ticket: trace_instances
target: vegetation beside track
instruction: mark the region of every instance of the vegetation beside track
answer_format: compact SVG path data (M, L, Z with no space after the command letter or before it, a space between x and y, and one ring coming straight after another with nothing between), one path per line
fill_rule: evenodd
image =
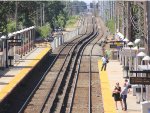
M106 23L106 25L109 29L109 30L113 35L115 32L115 20L108 20Z

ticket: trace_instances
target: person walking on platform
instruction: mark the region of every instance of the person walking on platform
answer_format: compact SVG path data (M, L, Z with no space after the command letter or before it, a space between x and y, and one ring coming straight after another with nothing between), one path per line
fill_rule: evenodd
M119 100L123 111L123 106L121 97L120 92L121 94L121 86L120 88L119 83L116 83L116 85L113 91L113 95L111 95L115 98L114 99L116 106L117 111L118 109L117 103Z
M102 65L101 70L102 72L104 68L104 71L106 71L107 61L106 57L103 56L102 59Z
M125 79L125 85L126 83L128 90L128 94L130 92L131 84L127 81L129 80Z
M124 83L123 89L121 93L121 97L123 100L124 107L124 111L128 110L127 109L127 102L126 102L128 91L128 87L126 83Z

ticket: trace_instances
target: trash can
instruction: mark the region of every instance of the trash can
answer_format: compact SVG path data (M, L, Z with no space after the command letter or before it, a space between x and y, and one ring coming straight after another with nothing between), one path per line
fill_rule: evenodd
M129 66L123 66L123 78L124 78L128 79L129 77L129 73L130 75L129 70Z
M8 56L9 64L9 66L13 66L15 64L13 62L14 56Z
M112 58L113 60L117 60L118 56L118 51L112 51Z
M141 112L142 110L142 113L150 113L150 109L149 105L150 107L150 102L149 101L145 101L141 103L142 108Z
M136 96L136 88L139 86L137 85L132 85L133 92L133 96Z
M145 100L145 95L146 97L145 93L146 95L146 89L147 88L143 87L143 94L142 96L141 94L141 86L137 86L136 89L136 96L137 102L138 104L143 101ZM142 97L141 99L141 95Z

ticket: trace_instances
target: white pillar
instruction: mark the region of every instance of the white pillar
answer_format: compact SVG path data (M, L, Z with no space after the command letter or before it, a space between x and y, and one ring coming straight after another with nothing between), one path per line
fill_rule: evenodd
M58 45L61 45L61 38L59 34L58 41Z
M148 84L146 87L146 101L150 101L150 86Z

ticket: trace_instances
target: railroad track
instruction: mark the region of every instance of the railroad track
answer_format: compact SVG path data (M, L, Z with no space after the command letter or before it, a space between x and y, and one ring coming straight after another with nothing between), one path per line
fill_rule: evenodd
M59 84L60 84L62 79L63 79L63 78L62 74L63 75L65 71L64 71L66 67L64 65L66 64L61 62L65 61L64 62L70 61L68 60L71 55L70 55L71 53L73 57L73 53L71 49L75 47L74 46L70 46L69 52L66 56L64 61L64 53L67 53L65 52L69 50L67 49L66 48L64 52L61 51L57 59L58 60L54 62L53 66L49 71L47 75L44 79L42 83L38 83L40 84L37 86L41 86L39 88L35 88L36 91L34 91L34 95L32 94L30 95L28 99L20 110L19 112L35 112L38 113L36 112L41 112L45 109L42 108L45 108L46 102L49 96L49 99L53 99L53 95L52 97L51 95L55 94L59 87L60 87ZM83 38L78 39L78 41L75 40L74 45L76 44L77 45L76 43L80 41L80 44L86 36L87 35L83 36L81 37ZM27 106L28 101L31 100L29 104ZM55 85L55 84L57 80L57 85ZM46 90L48 90L48 93L46 93ZM57 76L55 75L59 75L59 77ZM26 105L27 105L26 109L25 108ZM63 67L64 69L61 68ZM33 97L32 99L30 98ZM44 102L42 101L45 100ZM49 89L50 89L52 90L49 90ZM53 93L52 91L53 89ZM68 63L67 64L68 66ZM59 69L61 70L58 70Z
M57 94L57 98L56 98L52 108L51 108L49 112L52 112L61 113L65 112L64 109L65 104L63 103L66 101L65 96L66 96L69 83L71 80L72 76L75 72L75 69L77 64L78 58L79 58L81 54L80 54L82 50L86 44L87 43L96 35L96 32L93 32L92 35L91 34L89 38L88 36L88 41L87 39L85 43L84 43L75 50L76 53L74 57L73 56L73 60L71 64L70 66L69 64L68 72L65 74L68 75L65 80L66 81L62 83L65 84L64 87L60 88L60 93ZM63 91L61 90L62 88L63 90ZM56 101L59 100L59 102Z
M102 103L100 95L100 92L97 97L99 98L95 98L95 94L96 96L99 89L99 81L98 70L97 73L95 73L96 71L93 72L93 67L92 69L93 64L97 64L97 62L94 62L92 65L92 52L94 47L103 35L103 32L101 36L100 34L100 38L96 38L92 40L88 43L86 45L82 51L81 55L78 61L78 64L76 69L76 73L73 75L72 80L70 83L70 87L68 89L68 94L66 94L65 102L64 103L64 107L62 108L63 112L70 113L91 113L93 112L94 113L102 111L102 107L100 103ZM88 45L92 45L91 47L86 50L84 49L86 49ZM84 55L82 55L86 53L85 57ZM84 53L84 50L86 52ZM96 104L96 106L93 105ZM97 91L95 91L96 89ZM97 35L98 37L98 34Z
M58 49L59 53L55 52L54 53L54 54L58 54L52 64L43 76L43 77L29 97L19 111L19 113L25 112L26 113L50 113L54 112L58 113L69 112L67 113L74 112L81 112L79 111L75 111L79 109L73 109L82 107L82 112L87 112L91 113L91 112L95 111L95 107L94 109L92 109L93 105L92 102L94 102L92 96L90 95L94 95L91 90L93 89L96 90L97 86L95 87L91 86L92 82L93 81L91 80L96 81L97 77L96 75L94 76L91 72L92 71L91 66L92 65L91 60L92 51L94 47L94 46L98 41L100 39L95 39L98 34L97 29L96 23L94 18L90 19L88 19L83 23L89 23L85 25L87 26L87 28L86 32L78 38L65 45L64 45L63 49ZM90 57L83 59L83 55L85 48L94 40L96 40L92 46L91 51L90 49L89 55ZM87 101L81 103L80 107L76 106L75 101L79 99L79 96L81 101ZM81 83L81 87L79 84L79 90L76 90L77 84ZM85 94L80 97L81 92L84 92L81 94ZM86 67L85 69L79 68L81 67ZM87 70L83 72L79 70ZM87 69L86 65L89 65ZM85 83L82 83L84 79ZM97 81L97 84L99 84L99 81ZM100 109L96 108L96 111ZM87 62L91 63L87 64ZM88 70L90 71L86 72ZM78 99L75 98L77 97Z

